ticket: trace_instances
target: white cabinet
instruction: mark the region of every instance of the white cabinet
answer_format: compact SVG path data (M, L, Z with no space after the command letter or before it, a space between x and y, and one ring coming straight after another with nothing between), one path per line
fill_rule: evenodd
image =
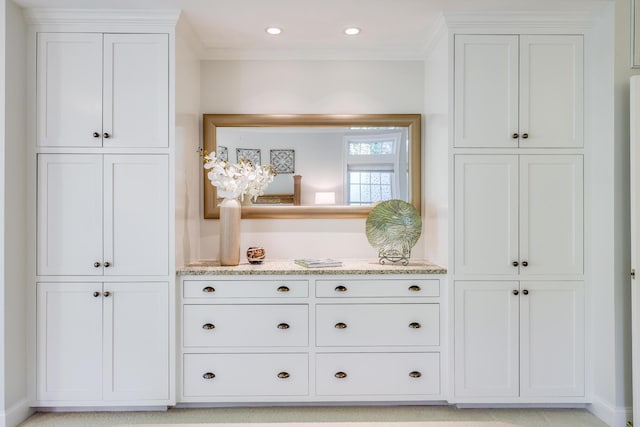
M574 148L583 146L583 38L577 35L456 35L454 51L454 104L455 108L454 129L454 147Z
M165 403L169 398L169 314L168 308L169 293L168 284L156 282L144 283L37 283L37 383L36 400L43 405L54 403L59 406L93 404L101 402L124 403L148 402Z
M104 147L127 148L168 147L169 133L169 52L168 34L110 34L88 33L39 33L37 37L37 145L51 147Z
M583 282L574 281L486 281L456 281L455 287L455 394L459 397L488 398L521 397L584 397L584 337L585 331Z
M581 275L583 271L583 160L581 155L455 155L454 262L456 275L472 276L485 275L517 275L529 277L539 277L543 275Z
M169 228L168 159L166 155L111 155L89 154L39 154L38 159L37 233L37 275L101 275L112 276L135 275L168 275Z

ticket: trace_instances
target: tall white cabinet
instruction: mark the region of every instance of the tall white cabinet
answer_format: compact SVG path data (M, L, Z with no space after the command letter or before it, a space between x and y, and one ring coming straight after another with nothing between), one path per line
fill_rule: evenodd
M584 219L583 84L583 39L581 35L455 34L453 60L454 115L451 148L453 219L452 223L453 329L453 400L460 402L496 403L501 402L579 402L585 399Z
M34 110L35 229L33 311L35 315L33 341L35 372L32 383L32 406L165 406L175 403L173 316L175 263L173 254L174 228L171 117L171 39L174 29L165 22L144 34L113 21L99 24L89 31L83 25L65 24L66 32L50 22L59 16L37 11L33 17Z

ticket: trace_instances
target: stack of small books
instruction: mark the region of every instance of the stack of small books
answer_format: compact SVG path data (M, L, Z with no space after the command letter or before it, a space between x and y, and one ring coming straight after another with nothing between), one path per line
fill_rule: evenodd
M339 267L343 266L342 261L328 258L318 258L316 259L295 259L294 262L299 265L308 268L316 268L335 267Z

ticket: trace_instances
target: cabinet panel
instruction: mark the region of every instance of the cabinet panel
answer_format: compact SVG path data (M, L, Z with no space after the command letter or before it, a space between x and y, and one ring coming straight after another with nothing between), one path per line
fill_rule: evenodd
M106 261L110 262L110 267L104 269L105 275L168 275L169 217L168 186L168 158L164 155L106 155L104 159L105 167L104 187L105 201L104 248Z
M104 283L104 292L110 295L104 298L105 317L104 322L104 399L112 401L143 400L157 399L164 400L169 399L169 316L168 287L167 283Z
M528 265L520 268L520 274L525 276L569 274L578 275L583 273L583 171L582 156L574 155L533 155L520 157L520 254L521 266L526 261Z
M455 88L454 99L455 113L454 146L459 147L517 147L519 139L513 139L512 134L518 131L518 36L472 35L455 35Z
M519 358L518 349L519 327L518 317L519 309L519 297L512 292L518 289L518 282L493 282L459 281L455 283L455 337L454 341L455 355L455 396L490 397L516 397L519 392Z
M51 283L37 283L37 320L37 399L41 401L87 401L100 400L102 396L102 362L101 358L102 338L102 313L101 284L91 283L75 283L71 284ZM94 292L98 292L98 297L94 297Z
M521 139L520 147L538 148L549 147L582 147L583 143L583 41L582 36L559 35L521 35L520 40L520 132L529 134L527 139Z
M37 82L36 86L37 108L37 145L42 146L73 147L101 147L102 140L93 136L94 132L101 133L102 127L102 34L64 33L39 33L37 37Z
M38 159L37 223L37 275L102 275L102 267L95 268L94 262L102 262L103 257L102 240L103 203L102 198L102 155L77 155L39 154Z
M317 368L316 391L318 395L334 395L338 396L355 395L423 395L438 394L440 390L440 380L439 353L335 353L331 354L318 354L316 362Z
M585 330L584 307L584 291L582 282L535 282L521 281L520 315L521 333L520 339L521 357L521 397L564 396L584 396L585 354L584 334Z
M439 304L345 304L325 305L316 305L316 335L317 346L434 346L439 345Z
M168 105L169 83L168 34L104 34L104 132L111 135L104 140L104 147L168 147Z
M485 274L502 275L517 274L517 269L511 263L518 260L518 156L500 155L457 155L455 159L455 217L454 222L455 244L455 274Z
M184 396L189 397L230 396L291 396L308 394L309 385L309 363L307 354L185 354L183 378Z
M185 305L183 322L184 342L184 347L263 347L286 346L308 346L308 305Z

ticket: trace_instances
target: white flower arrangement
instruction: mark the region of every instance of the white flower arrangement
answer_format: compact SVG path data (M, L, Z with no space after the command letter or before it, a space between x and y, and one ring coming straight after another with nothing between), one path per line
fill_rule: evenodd
M263 195L266 188L274 179L275 172L271 166L263 165L256 166L251 162L245 159L241 159L238 163L233 164L218 158L212 153L203 157L204 161L204 168L209 170L207 176L213 186L217 187L218 197L225 199L244 199L244 195L248 195L254 202L257 196Z

